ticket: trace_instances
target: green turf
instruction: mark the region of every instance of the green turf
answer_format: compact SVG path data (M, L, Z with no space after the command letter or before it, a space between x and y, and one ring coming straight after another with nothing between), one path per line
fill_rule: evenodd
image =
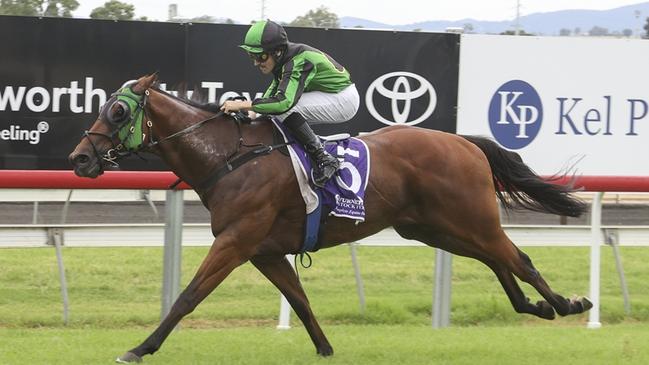
M404 325L338 325L324 326L335 351L334 357L324 359L317 356L303 328L293 328L287 331L259 327L204 329L182 329L173 333L158 353L144 358L146 364L240 364L253 365L324 364L331 365L344 364L367 365L422 364L588 364L649 364L649 352L645 346L649 341L649 331L645 325L617 324L594 330L561 326L489 327L458 327L436 330L426 326ZM86 328L82 329L0 329L0 361L3 365L24 364L111 364L116 357L148 335L149 328L123 330Z
M358 247L359 259L364 282L367 304L366 313L360 313L348 246L342 246L313 254L314 264L310 269L300 269L300 276L315 313L322 323L347 324L428 324L431 312L434 250L422 247L395 248ZM107 328L121 328L125 325L152 325L159 319L162 248L65 248L64 253L70 300L70 328L89 325ZM54 249L0 249L0 327L61 327L61 301ZM224 326L273 322L277 318L279 302L277 290L250 264L239 268L187 318L188 324ZM489 325L543 323L533 317L515 313L497 280L488 268L474 260L454 256L453 267L452 323L456 325ZM645 281L649 274L649 250L639 247L624 247L621 251L631 298L632 314L625 315L618 278L610 250L603 249L601 319L608 323L649 321L649 291ZM566 296L588 294L588 248L529 248L525 250L553 289ZM207 248L184 248L182 282L188 282L206 253ZM563 323L585 322L586 315L558 319ZM541 297L528 285L522 284L523 289L533 301Z
M628 316L624 311L620 288L611 251L604 247L602 265L601 330L585 330L587 314L557 319L550 322L515 313L494 275L480 262L460 257L453 258L452 328L439 331L430 330L434 250L421 247L397 248L358 247L358 254L365 287L367 306L364 312L360 312L348 246L343 246L315 253L313 267L300 270L300 276L314 311L337 354L328 364L350 363L468 363L480 357L482 363L539 362L528 358L566 363L649 363L644 346L649 336L649 292L646 280L649 275L649 249L626 247L621 249L633 310ZM162 248L63 248L70 298L70 324L66 327L62 325L61 304L55 253L50 249L0 249L0 364L102 363L141 342L159 322ZM147 358L147 362L164 364L197 363L318 363L307 334L293 316L294 329L287 332L276 331L279 306L278 292L251 265L247 264L238 269L181 324L182 330L172 334L159 354ZM589 257L587 248L525 248L526 252L554 290L567 296L588 294ZM206 253L207 248L185 248L183 252L183 283L188 282ZM541 298L532 288L523 283L522 288L533 301ZM498 356L504 356L508 361L498 362Z

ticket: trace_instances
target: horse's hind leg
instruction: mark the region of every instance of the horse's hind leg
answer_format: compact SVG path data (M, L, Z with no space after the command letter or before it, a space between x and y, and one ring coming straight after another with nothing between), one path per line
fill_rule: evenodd
M576 314L584 312L590 309L592 305L588 299L583 297L572 299L568 299L552 291L539 272L533 265L531 259L511 242L504 232L499 228L496 234L489 236L492 237L475 245L476 248L480 248L486 256L496 263L505 267L521 280L533 286L555 310L558 315L565 316L571 314Z
M523 264L524 269L521 274L516 274L520 279L530 284L549 302L559 315L563 316L582 313L592 308L592 304L587 298L583 297L568 299L552 291L540 274L534 267L529 257L510 242L510 243L516 250Z
M554 319L554 311L551 305L544 301L540 301L534 304L526 297L509 269L486 256L482 251L475 246L456 238L436 232L426 225L407 225L403 226L395 227L398 233L405 238L418 240L428 245L443 249L454 254L473 258L479 260L492 269L499 280L511 303L515 311L519 313L528 313L546 319Z
M250 259L254 266L274 284L286 298L304 325L312 340L316 348L319 355L326 356L333 355L333 349L322 331L311 310L307 297L300 284L295 272L288 261L284 256L256 256Z
M529 299L525 296L513 275L507 268L490 261L485 262L497 276L511 303L516 312L521 313L527 313L535 315L541 318L551 320L555 318L555 313L553 307L546 301L539 301L535 304L532 304Z

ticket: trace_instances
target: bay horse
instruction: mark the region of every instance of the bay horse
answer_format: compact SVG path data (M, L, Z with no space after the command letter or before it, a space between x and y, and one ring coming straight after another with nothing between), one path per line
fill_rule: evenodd
M239 123L231 116L215 112L162 91L156 86L157 74L150 74L121 89L107 101L98 117L68 158L77 176L94 178L101 174L105 167L131 152L148 151L158 155L180 179L194 187L211 216L211 228L214 238L211 248L191 281L178 297L168 314L148 338L118 358L119 362L140 362L144 355L155 353L183 317L190 313L238 266L249 261L284 295L304 325L319 355L331 356L333 349L316 320L300 282L285 255L300 252L305 222L305 205L288 157L278 152L269 151L214 181L211 176L256 146L273 144L273 124L267 120ZM357 241L390 226L405 239L413 239L458 255L474 258L487 265L496 275L516 312L531 314L548 320L589 310L593 306L585 296L568 299L554 292L533 265L531 259L513 244L501 228L498 199L506 209L521 208L567 216L579 216L587 209L584 203L572 196L573 189L538 177L522 160L518 154L504 149L485 137L463 136L408 126L390 126L362 136L370 150L372 166L365 197L366 221L358 225L349 219L329 216L322 226L320 249ZM532 285L544 299L533 303L524 294L514 277Z

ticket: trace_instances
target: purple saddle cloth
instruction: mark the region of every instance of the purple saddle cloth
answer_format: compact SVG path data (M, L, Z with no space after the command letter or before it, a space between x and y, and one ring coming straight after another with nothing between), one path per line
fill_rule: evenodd
M360 139L352 137L343 140L326 142L325 147L328 152L339 159L340 167L334 176L325 185L321 192L322 201L320 203L330 211L329 215L350 218L362 223L365 219L364 196L369 177L370 167L370 158L368 146ZM299 143L294 143L288 146L293 149L309 179L309 183L314 189L312 164L303 146ZM272 120L287 141L294 140L287 128L282 123Z

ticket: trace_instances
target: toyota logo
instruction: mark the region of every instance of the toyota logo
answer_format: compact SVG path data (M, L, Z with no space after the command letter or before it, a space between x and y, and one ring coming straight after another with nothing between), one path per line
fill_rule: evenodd
M371 83L366 93L366 103L368 111L374 118L382 123L389 125L401 124L410 125L415 125L420 123L427 119L433 112L436 106L437 99L435 90L429 81L420 75L404 71L399 71L386 74L378 78ZM378 112L374 104L374 93L375 91L380 95L389 99L392 119L387 119ZM428 93L428 105L423 113L416 118L411 118L410 114L413 101L422 97ZM386 87L386 80L396 78L392 86L392 90ZM403 101L401 108L399 101Z

